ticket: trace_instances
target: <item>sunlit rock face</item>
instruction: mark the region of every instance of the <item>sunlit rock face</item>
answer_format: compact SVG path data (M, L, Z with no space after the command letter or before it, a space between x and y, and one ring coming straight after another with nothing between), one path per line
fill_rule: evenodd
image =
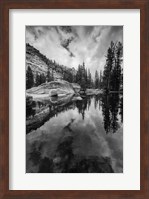
M29 44L26 44L26 70L30 67L32 71L34 76L34 81L36 78L37 73L39 75L43 74L45 77L47 74L48 69L50 73L54 75L53 76L54 80L59 80L63 79L63 73L65 72L72 73L70 74L74 75L76 74L76 70L73 68L62 65L59 64L54 61L49 59L38 50L34 47Z
M58 81L53 81L42 84L40 86L31 88L26 91L27 95L32 96L34 98L40 97L57 96L65 95L70 94L74 94L75 92L75 91L71 83L70 83L66 81L60 80Z
M47 58L46 57L46 56L42 54L35 48L29 44L26 44L26 71L28 67L30 67L33 73L35 79L36 74L44 74L46 77L48 69L49 68L50 73L54 72L53 73L54 80L58 79L62 79L62 71L60 71L64 69L64 67L57 66L55 62L53 62Z

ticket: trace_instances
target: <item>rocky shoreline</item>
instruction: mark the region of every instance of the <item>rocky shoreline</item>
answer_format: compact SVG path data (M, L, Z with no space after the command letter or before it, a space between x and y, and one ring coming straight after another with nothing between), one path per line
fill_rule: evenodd
M53 81L51 82L45 83L37 87L34 87L26 91L26 108L28 113L29 113L26 117L26 133L28 133L32 130L34 130L38 128L57 113L65 110L67 104L67 108L71 107L73 102L82 100L81 96L90 95L97 95L101 93L101 91L97 89L86 89L86 91L82 93L81 92L81 87L77 84L71 83L64 81Z

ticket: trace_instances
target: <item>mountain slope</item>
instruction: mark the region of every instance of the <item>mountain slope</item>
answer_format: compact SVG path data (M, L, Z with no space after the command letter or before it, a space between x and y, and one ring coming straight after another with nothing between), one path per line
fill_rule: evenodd
M26 71L29 66L30 66L34 75L34 78L36 74L44 74L46 76L47 74L48 68L51 74L52 72L54 79L54 80L63 79L64 73L72 73L73 75L77 73L76 72L74 68L69 68L65 66L57 64L55 61L49 60L46 56L42 54L35 48L29 44L26 44Z

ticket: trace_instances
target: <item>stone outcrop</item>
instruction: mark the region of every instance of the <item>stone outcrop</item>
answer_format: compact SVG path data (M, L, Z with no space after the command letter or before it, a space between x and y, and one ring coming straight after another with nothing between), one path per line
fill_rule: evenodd
M54 80L63 79L63 76L64 72L68 73L72 73L70 74L75 75L76 74L76 70L74 68L70 68L66 66L60 65L54 61L49 59L35 48L29 44L26 44L26 71L28 67L30 67L33 73L35 79L37 74L43 74L45 77L47 74L48 69L51 74L53 74L53 76Z
M70 83L66 81L60 80L62 81L53 81L42 84L40 86L31 88L32 89L28 89L26 92L28 96L32 96L34 98L46 97L55 96L63 96L69 94L75 94L75 91L77 91L77 89L74 89L73 85ZM78 87L79 89L79 84Z

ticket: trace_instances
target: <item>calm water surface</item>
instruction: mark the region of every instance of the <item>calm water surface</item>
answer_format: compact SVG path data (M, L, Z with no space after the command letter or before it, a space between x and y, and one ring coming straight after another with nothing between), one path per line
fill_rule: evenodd
M37 101L27 114L28 119L33 119L35 115L41 112L42 113L42 117L37 124L32 127L28 128L26 139L26 171L29 173L83 173L91 172L96 173L104 173L123 172L123 100L122 95L116 94L108 94L110 95L88 96L84 96L82 101L79 98L68 96L61 98L54 98L47 100Z

